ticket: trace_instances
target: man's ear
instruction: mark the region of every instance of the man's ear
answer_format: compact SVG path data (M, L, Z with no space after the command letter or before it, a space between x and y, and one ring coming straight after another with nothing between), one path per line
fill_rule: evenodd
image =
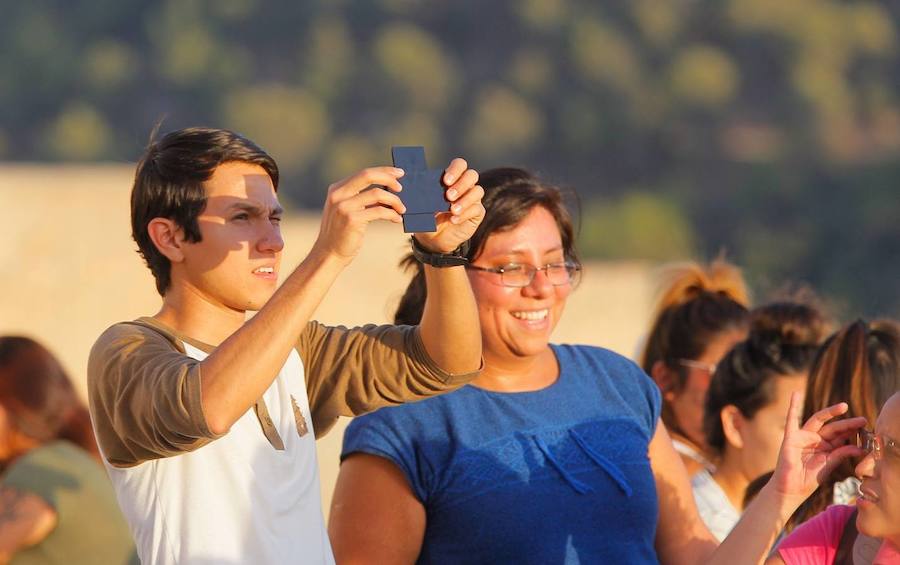
M163 255L173 263L178 263L184 260L184 256L182 246L184 241L183 232L179 226L172 220L158 217L151 220L147 227L149 237L158 250Z
M727 405L720 410L720 417L726 442L734 447L739 449L743 448L743 439L741 432L745 420L743 415L737 407L733 405Z
M670 396L674 396L674 391L677 380L677 376L662 360L658 360L651 366L651 377L660 389L665 399L671 400Z

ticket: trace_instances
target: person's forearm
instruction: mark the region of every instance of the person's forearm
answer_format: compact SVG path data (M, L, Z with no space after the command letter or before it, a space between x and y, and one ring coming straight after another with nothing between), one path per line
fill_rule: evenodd
M211 431L217 434L224 433L262 396L282 367L291 349L333 282L346 265L346 261L329 254L314 250L293 272L258 313L217 347L215 351L200 364L200 371L203 411Z
M714 553L708 563L710 565L755 565L763 562L777 537L796 508L798 503L792 503L777 493L770 485L766 485L742 514L741 519Z
M427 297L420 325L420 334L427 353L440 368L451 374L460 374L473 372L480 368L482 350L480 326L476 303L464 267L437 268L424 265L427 288Z

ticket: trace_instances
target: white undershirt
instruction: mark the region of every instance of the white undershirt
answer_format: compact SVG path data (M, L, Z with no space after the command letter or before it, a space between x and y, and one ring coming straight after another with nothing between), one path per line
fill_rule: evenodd
M708 471L702 469L692 477L691 482L694 498L702 520L720 542L728 535L740 518L740 512L734 508L726 494L716 482Z

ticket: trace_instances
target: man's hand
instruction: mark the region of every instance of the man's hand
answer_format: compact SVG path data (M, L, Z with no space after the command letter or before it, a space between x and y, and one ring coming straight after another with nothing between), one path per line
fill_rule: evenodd
M416 233L414 236L421 246L432 252L443 253L450 253L471 237L484 218L485 210L481 201L485 191L478 184L478 172L469 168L465 160L456 157L450 164L443 175L442 182L447 187L445 193L451 204L450 212L439 213L436 218L437 231L432 233Z
M365 169L348 178L333 184L329 188L323 211L319 235L311 253L318 252L333 256L348 263L353 259L360 249L366 228L370 222L377 220L386 220L402 224L402 215L406 210L400 199L395 193L400 192L402 188L398 179L403 176L403 170L392 167L374 167Z

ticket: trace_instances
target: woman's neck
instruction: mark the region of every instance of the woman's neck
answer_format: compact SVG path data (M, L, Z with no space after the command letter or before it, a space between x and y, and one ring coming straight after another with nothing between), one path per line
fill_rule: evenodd
M528 357L496 356L485 350L485 366L481 375L472 381L473 386L496 392L522 392L540 390L553 384L559 378L559 365L552 350L549 346L542 353Z
M737 458L727 453L719 462L715 471L712 475L713 478L723 491L736 510L741 511L743 506L743 501L746 489L750 482L737 463Z

